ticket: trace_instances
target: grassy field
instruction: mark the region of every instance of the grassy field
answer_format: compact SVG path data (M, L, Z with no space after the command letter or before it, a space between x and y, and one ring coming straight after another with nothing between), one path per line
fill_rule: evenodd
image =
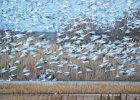
M28 94L33 93L38 94L42 93L41 94L45 93L43 94L86 94L119 94L119 93L126 94L140 94L140 85L138 84L132 84L134 83L127 84L121 83L115 84L108 82L103 82L97 83L99 82L92 84L84 84L72 83L74 84L61 83L53 84L55 83L50 84L44 83L46 84L40 83L35 83L37 82L31 83L33 82L25 83L10 83L6 82L8 83L0 83L0 93L6 93L4 94L11 93L17 93L24 94L24 93Z
M107 94L103 95L104 94L100 95L102 94L88 95L72 95L66 94L68 95L58 94L0 94L0 96L1 100L139 100L140 98L137 94L137 96L135 95L129 95L113 94L109 94L111 95Z
M69 84L65 82L65 83L55 83L50 84L46 83L36 83L38 82L31 83L33 82L25 83L9 83L3 82L5 83L0 83L0 96L1 100L27 100L25 99L30 100L139 100L140 98L140 85L132 83L128 84L120 84L122 83L116 84L118 83L113 84L105 82L100 83L88 84L82 84L74 83Z

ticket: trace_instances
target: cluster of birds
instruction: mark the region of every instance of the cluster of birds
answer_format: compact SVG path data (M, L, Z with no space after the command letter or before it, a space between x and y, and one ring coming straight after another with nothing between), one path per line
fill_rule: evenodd
M74 20L78 18L79 20L86 19L92 19L97 21L90 22L95 25L97 24L101 27L106 27L108 23L112 25L112 20L114 21L116 17L121 16L123 11L128 11L133 18L127 18L132 20L129 20L126 26L130 29L140 28L140 23L139 18L134 17L133 12L129 11L139 2L134 2L130 3L129 1L123 0L121 2L106 0L77 0L39 0L41 1L33 0L23 0L19 1L15 0L0 0L0 15L1 13L0 21L1 19L0 25L1 27L1 23L7 23L9 28L15 31L21 31L32 29L30 30L38 31L42 30L47 31L58 31L56 35L56 45L59 47L53 50L53 44L48 40L41 40L45 36L41 34L38 38L41 39L37 42L35 37L31 35L33 31L27 31L26 34L13 34L13 32L5 31L5 35L0 40L0 69L1 77L4 79L8 72L9 80L16 80L16 73L20 70L22 70L21 73L28 80L33 78L34 73L36 73L37 80L45 81L50 80L59 80L54 76L62 75L68 78L73 70L77 75L85 73L90 73L95 72L93 65L90 65L91 60L92 61L98 64L94 67L105 70L105 73L116 72L116 78L118 78L125 75L125 76L132 77L136 75L136 67L140 65L140 47L136 44L132 42L132 38L128 36L124 36L122 40L110 41L107 32L100 34L90 28L92 27L87 27L84 29L75 30L78 26L79 23L74 23L68 31L69 33L73 33L74 35L65 34L60 28L64 28L69 24L69 20ZM33 59L34 65L25 63L30 55ZM5 54L8 54L8 57L6 61L2 61ZM128 35L132 31L128 29L125 33ZM117 64L114 64L110 59L117 61ZM87 21L80 21L84 24L87 24ZM80 67L82 66L76 62L82 63L84 67ZM38 53L43 49L43 54ZM33 69L37 71L33 72L31 66L33 66ZM55 68L47 67L49 66L55 66ZM37 74L41 69L41 74ZM62 23L67 25L63 27ZM121 4L121 7L116 6ZM15 56L18 54L19 57ZM65 70L67 68L70 70ZM121 28L124 30L124 27Z
M51 42L47 40L43 40L35 42L35 38L32 36L28 37L26 40L22 41L19 40L25 38L27 34L31 34L30 30L25 34L14 34L14 35L9 31L5 31L5 35L2 39L2 44L0 48L0 60L6 52L8 54L8 58L7 61L2 61L7 64L5 64L1 65L0 72L2 77L8 73L9 73L9 81L12 80L16 80L16 72L21 66L19 65L23 64L23 59L25 58L26 59L28 55L31 55L33 59L34 58L40 57L41 58L34 62L34 70L36 70L36 74L39 70L44 70L38 75L36 80L45 81L54 81L58 80L55 75L63 75L68 78L71 74L71 72L70 71L62 70L66 68L66 67L71 70L75 70L77 75L85 73L91 73L95 71L92 65L89 65L90 61L99 62L99 60L101 60L101 64L100 62L96 67L100 69L104 69L105 73L107 73L115 71L117 72L115 77L118 78L125 75L125 76L132 77L136 75L136 68L134 65L140 66L140 47L136 44L131 42L132 38L125 36L122 40L110 41L108 37L109 37L108 34L98 34L94 31L90 31L86 33L82 30L77 30L79 31L74 32L74 36L70 36L69 34L63 34L60 32L57 33L57 39L56 43L58 47L56 50L52 49L51 49L53 44L51 44ZM26 79L28 79L32 80L32 71L30 67L26 65L26 61L22 67L22 73ZM84 68L79 65L79 64L71 60L74 59L77 61L81 62L85 65ZM117 65L114 65L109 59L114 59L117 61ZM50 65L55 65L55 68L47 67L43 66L46 64ZM48 55L46 56L42 56L37 52L41 50L43 50L43 55ZM19 53L19 59L15 61L16 57L16 53ZM89 36L88 41L84 43L86 35L87 36ZM41 35L37 38L42 38L43 35ZM102 57L102 60L98 58ZM65 55L64 59L62 57ZM88 65L87 67L86 64L88 64Z
M137 6L135 6L139 4L139 1L131 1L122 0L121 2L108 0L93 0L95 1L89 0L63 0L42 0L38 1L32 0L23 0L19 1L13 0L8 1L4 0L1 0L0 3L0 12L1 16L0 19L4 25L2 26L8 28L9 28L15 30L27 30L31 29L35 31L42 31L40 30L49 31L59 30L59 26L65 23L73 18L76 19L78 15L78 18L85 18L85 15L89 16L95 19L100 23L102 23L106 25L108 21L112 26L112 21L114 21L116 17L120 17L123 16L123 12L126 11L126 12L136 7L137 9ZM120 5L119 7L116 5Z
M106 34L98 34L94 31L90 31L87 33L83 31L87 31L87 29L84 30L79 30L75 32L73 37L69 36L69 35L58 33L57 36L58 36L57 41L58 44L64 44L63 46L63 50L66 49L67 54L71 57L73 57L79 59L83 61L83 63L88 63L90 59L96 62L98 60L99 56L102 56L103 58L102 62L98 67L102 68L100 69L104 68L106 72L118 70L116 77L120 77L120 75L127 75L130 77L135 75L136 73L134 66L135 64L139 66L140 66L140 46L132 42L132 38L128 36L124 36L122 40L118 40L114 41L113 42L109 41L109 35L105 33ZM118 60L118 64L116 68L107 58L117 59ZM89 42L85 44L83 42L84 40L87 35L89 35ZM96 46L98 45L102 46L101 47L97 49ZM126 31L127 33L129 32L127 31ZM83 50L87 49L86 50L86 51ZM129 63L129 65L126 64ZM88 29L89 31L89 28Z

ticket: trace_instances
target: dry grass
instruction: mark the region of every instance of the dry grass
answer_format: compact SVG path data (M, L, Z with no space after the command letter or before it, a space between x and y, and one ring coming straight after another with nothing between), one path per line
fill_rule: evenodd
M37 61L41 58L46 58L51 55L44 54L44 49L40 49L36 52L37 56L36 58L32 57L30 53L26 56L22 58L20 58L21 52L17 52L14 56L16 57L13 59L8 59L9 54L7 53L5 53L1 56L0 61L0 68L1 70L4 66L8 72L4 73L0 75L0 78L5 80L9 79L9 75L12 74L9 72L9 63L14 64L14 63L16 60L20 60L20 62L22 63L15 65L19 67L16 68L18 69L13 72L12 72L15 76L14 80L28 80L32 79L33 80L37 80L41 74L42 72L43 74L46 70L47 69L52 69L56 72L54 73L51 73L53 76L59 80L65 80L63 81L72 80L80 80L78 81L86 80L90 81L97 80L123 80L123 81L127 80L136 81L140 80L140 71L139 64L132 64L129 62L127 62L126 66L132 66L137 69L136 70L137 74L133 77L122 76L119 78L115 78L116 74L117 74L117 70L111 72L105 72L105 69L100 69L99 66L102 63L103 57L102 55L99 55L99 58L95 61L89 59L89 63L85 63L85 65L82 61L75 58L72 58L65 54L59 56L59 61L64 61L62 60L68 59L81 68L79 70L83 72L84 73L78 74L77 75L78 70L75 70L68 67L68 65L64 65L64 67L62 68L58 68L57 65L59 64L51 64L49 63L53 60L47 60L49 61L41 66L44 66L40 69L35 69L35 65ZM113 64L113 66L117 69L118 67L118 65L121 60L122 59L116 59L108 57L106 57L109 61L109 62ZM60 45L56 44L52 44L48 51L52 51L57 53L55 54L59 54L60 53L59 48ZM25 66L30 70L30 76L28 77L24 76L24 75L22 71ZM60 70L62 70L62 72L70 72L70 76L66 76L62 74L55 73ZM100 48L104 46L102 45L101 45L95 44L94 48L98 50ZM85 71L85 67L88 67L92 69L94 71L90 72L87 72ZM140 58L140 54L138 55L133 55L135 56L139 56ZM130 55L132 54L127 54Z
M63 83L53 84L44 84L28 83L20 84L12 83L14 84L10 83L1 83L0 86L0 93L18 93L22 94L23 93L33 93L38 94L42 93L49 94L86 94L84 93L89 94L120 94L118 93L127 94L140 94L140 85L134 84L117 84L105 83L89 84L67 84Z
M120 78L115 78L116 74L117 74L117 70L115 71L109 72L105 72L105 69L100 69L99 66L102 62L103 57L100 54L98 60L96 61L89 60L89 63L84 64L82 61L75 58L72 58L67 55L62 55L59 57L59 61L61 61L67 58L68 59L79 66L80 66L80 70L84 73L80 74L77 74L78 70L75 70L68 67L68 65L64 65L64 67L62 68L58 68L57 65L59 64L50 64L48 63L52 61L51 60L41 66L44 66L40 69L35 69L35 65L38 60L43 57L44 58L46 58L50 55L45 55L43 51L44 50L40 50L37 52L38 56L34 58L29 54L25 57L24 58L20 58L20 53L16 53L15 55L15 59L10 60L8 59L8 55L7 53L3 54L0 60L0 68L1 70L4 65L7 71L8 69L9 71L9 63L13 63L17 60L19 60L22 62L16 66L19 66L16 68L18 69L13 72L12 73L16 75L14 79L15 80L30 80L30 79L34 80L38 79L38 77L42 74L40 73L44 73L46 69L52 69L56 72L55 73L51 73L53 75L59 80L66 80L64 81L71 80L86 80L90 81L97 80L133 80L140 80L140 69L138 64L132 64L128 62L127 64L128 66L132 66L135 68L136 68L137 73L136 74L134 77L121 76ZM118 66L118 62L121 60L117 59L109 58L108 57L106 58L110 60L109 61L115 66L116 70ZM31 75L29 77L23 76L25 75L21 72L26 65L29 70ZM0 75L1 79L7 80L8 79L9 79L10 72L6 72L6 73ZM53 44L50 49L51 50L55 52L59 53L58 46L59 45ZM70 72L70 75L68 76L66 76L62 74L58 74L56 73L58 71L61 70L64 72ZM88 67L92 69L94 71L90 72L87 72L85 71L85 67ZM136 56L140 56L140 55L136 55Z
M54 94L0 94L0 96L1 100L139 100L140 98L139 96L131 96L125 95L123 96L119 94L115 95L114 94L106 96L104 95L70 95Z

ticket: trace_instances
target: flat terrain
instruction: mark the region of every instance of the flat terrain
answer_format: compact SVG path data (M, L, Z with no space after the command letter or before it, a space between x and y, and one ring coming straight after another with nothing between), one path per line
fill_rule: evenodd
M114 82L108 81L104 81L106 82L101 81L89 82L91 81L81 82L76 81L74 82L64 82L66 81L58 82L40 82L32 81L30 82L26 81L20 82L16 81L10 82L3 81L1 82L0 83L0 93L6 94L9 93L18 93L22 94L23 93L28 94L33 93L38 94L36 93L47 94L86 94L114 94L118 93L127 94L140 94L140 82L133 82L121 81L123 82L115 81Z
M122 95L118 94L0 94L0 96L1 100L138 100L140 99L140 95L138 94L120 94Z

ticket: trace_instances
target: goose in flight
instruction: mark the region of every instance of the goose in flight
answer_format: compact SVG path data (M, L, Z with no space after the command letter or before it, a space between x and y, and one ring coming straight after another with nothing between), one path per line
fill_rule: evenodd
M5 67L1 69L1 73L6 73L8 70L7 71Z
M13 36L13 38L20 39L24 37L26 35L24 34L17 34Z
M135 68L130 68L126 70L127 75L130 77L134 76L136 73Z

